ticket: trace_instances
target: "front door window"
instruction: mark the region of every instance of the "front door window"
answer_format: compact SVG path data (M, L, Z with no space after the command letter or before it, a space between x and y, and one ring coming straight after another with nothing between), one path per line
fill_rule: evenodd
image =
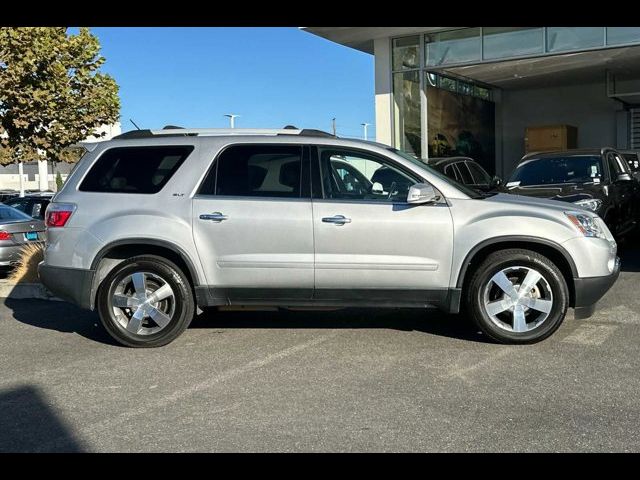
M324 196L328 199L359 200L393 202L406 202L409 187L418 181L382 159L367 154L346 150L322 149L320 152L321 172Z

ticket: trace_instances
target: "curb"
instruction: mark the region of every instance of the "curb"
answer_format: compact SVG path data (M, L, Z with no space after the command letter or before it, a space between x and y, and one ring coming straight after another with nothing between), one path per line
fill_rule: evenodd
M56 297L50 292L40 283L19 283L15 284L7 283L0 283L0 299L38 299L47 300L62 301L60 298Z

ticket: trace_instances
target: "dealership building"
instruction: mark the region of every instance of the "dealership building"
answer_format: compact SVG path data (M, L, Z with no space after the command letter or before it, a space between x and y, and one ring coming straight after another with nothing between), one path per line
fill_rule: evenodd
M640 27L301 27L306 31L343 45L375 55L375 86L376 140L422 157L464 155L476 158L490 173L507 176L526 152L543 149L584 148L611 146L623 149L640 149Z

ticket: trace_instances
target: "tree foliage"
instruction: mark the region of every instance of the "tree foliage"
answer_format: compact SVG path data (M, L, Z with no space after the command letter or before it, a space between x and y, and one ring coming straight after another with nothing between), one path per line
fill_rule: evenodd
M105 60L100 54L99 40L86 28L81 28L77 35L70 35L65 27L0 27L0 164L41 159L56 161L77 161L77 155L69 154L69 147L91 135L103 136L95 131L102 125L114 123L119 117L120 104L117 84L112 77L99 71Z

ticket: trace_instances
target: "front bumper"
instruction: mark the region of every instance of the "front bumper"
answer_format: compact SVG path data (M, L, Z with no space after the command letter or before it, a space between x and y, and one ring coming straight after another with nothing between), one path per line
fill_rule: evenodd
M585 278L574 278L575 298L575 317L581 319L590 317L594 313L596 304L615 283L620 273L620 259L616 256L614 270L610 275Z
M38 266L38 274L42 283L48 289L55 295L82 308L92 309L92 288L95 271L82 269L52 266L44 264L42 261Z

